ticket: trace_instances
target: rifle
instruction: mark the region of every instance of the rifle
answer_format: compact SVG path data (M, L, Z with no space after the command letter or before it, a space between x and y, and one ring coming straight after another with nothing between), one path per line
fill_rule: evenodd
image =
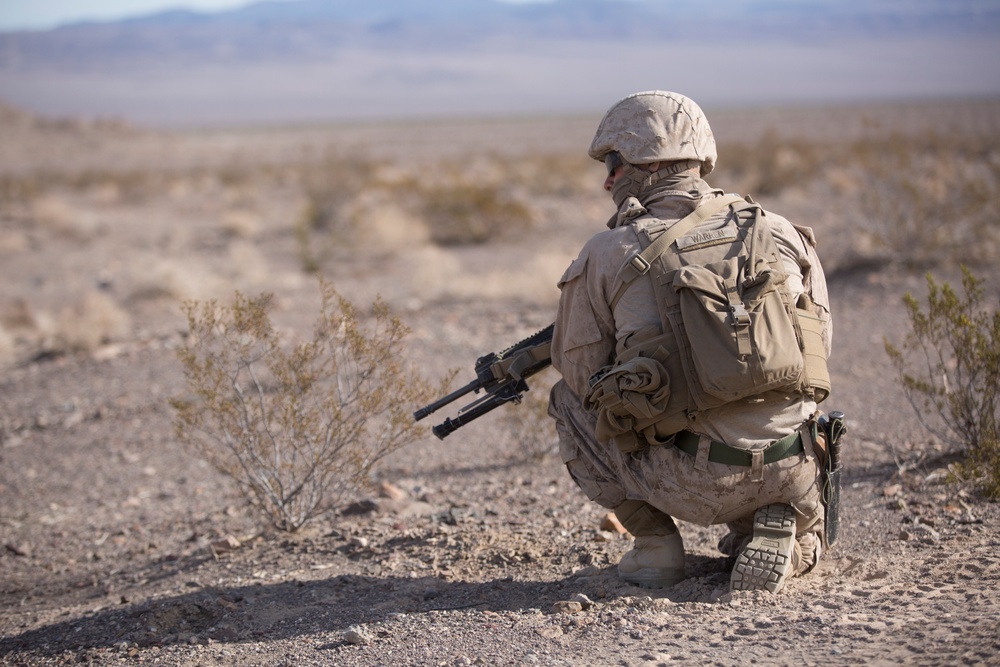
M550 325L531 336L500 352L486 354L477 360L475 366L476 378L468 384L440 399L414 412L414 421L419 421L444 406L471 392L485 392L484 396L461 408L454 419L448 418L442 423L433 427L432 432L442 440L457 429L506 403L520 403L523 394L529 390L525 379L551 365L550 349L554 324Z

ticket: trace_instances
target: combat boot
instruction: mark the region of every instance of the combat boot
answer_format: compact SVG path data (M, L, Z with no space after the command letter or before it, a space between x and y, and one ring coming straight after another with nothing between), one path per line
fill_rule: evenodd
M638 500L627 500L615 508L615 513L621 523L635 538L633 549L624 555L619 564L619 575L625 581L645 588L662 588L671 586L684 579L684 551L682 538L672 517L653 506Z
M618 567L619 576L625 581L644 588L664 588L672 586L685 578L683 541L679 531L668 535L635 537L634 548L623 556Z
M777 503L762 507L755 513L752 537L739 553L731 575L731 591L744 590L764 590L775 594L782 588L787 578L795 573L801 559L801 553L795 537L796 523L795 511L790 505Z

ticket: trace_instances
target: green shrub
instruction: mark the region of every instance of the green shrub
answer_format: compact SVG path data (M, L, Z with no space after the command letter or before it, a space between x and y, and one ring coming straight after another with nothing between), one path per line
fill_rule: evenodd
M187 381L188 395L174 400L176 435L237 484L239 491L279 530L295 531L315 517L339 506L364 484L376 462L421 434L411 416L413 407L426 401L431 392L427 383L404 366L401 344L408 331L380 299L374 303L374 323L365 327L354 306L321 281L322 305L311 340L286 347L270 320L271 296L266 294L251 299L237 292L232 306L221 306L215 301L185 304L190 335L178 354Z
M942 439L965 449L966 458L956 472L983 480L985 495L995 498L1000 497L1000 433L998 429L998 400L1000 396L1000 311L983 308L983 283L963 266L963 297L958 296L948 283L938 284L931 275L927 274L928 292L926 311L911 293L904 297L912 327L901 350L886 340L885 347L898 373L901 383L923 424Z

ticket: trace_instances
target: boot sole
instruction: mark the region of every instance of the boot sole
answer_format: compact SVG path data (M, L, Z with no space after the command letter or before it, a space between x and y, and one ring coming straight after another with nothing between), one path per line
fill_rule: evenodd
M775 594L782 588L787 577L791 572L792 559L795 537L795 511L787 504L773 504L758 509L755 515L753 534L752 539L738 556L731 575L730 591L765 590Z

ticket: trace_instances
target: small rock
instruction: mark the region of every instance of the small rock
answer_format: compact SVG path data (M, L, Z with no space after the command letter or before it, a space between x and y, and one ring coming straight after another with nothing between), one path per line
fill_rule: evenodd
M594 602L585 595L581 593L576 593L571 599L572 602L576 602L580 604L582 610L588 610L594 606Z
M237 641L239 638L239 631L236 626L226 623L215 627L211 632L211 639L217 641L229 643Z
M100 347L93 351L91 355L95 361L107 361L121 356L125 352L125 347L120 344L108 344Z
M211 548L216 555L233 552L241 547L242 543L236 538L230 535L229 535L221 539L213 542L212 541Z
M616 516L613 512L609 512L603 517L599 528L603 531L612 532L620 534L623 534L627 532Z
M4 545L6 550L15 556L22 557L31 557L31 548L29 545L22 543L18 544L8 543Z
M583 612L583 605L579 602L574 600L572 601L558 601L554 603L553 610L558 613L571 614Z
M930 526L924 523L915 523L909 528L911 538L914 536L919 535L932 541L936 542L940 540L940 533Z
M352 626L343 634L343 640L348 643L354 645L365 645L370 644L373 640L372 636L363 628L359 626Z
M386 480L380 484L379 496L397 501L404 500L407 496L406 492Z

